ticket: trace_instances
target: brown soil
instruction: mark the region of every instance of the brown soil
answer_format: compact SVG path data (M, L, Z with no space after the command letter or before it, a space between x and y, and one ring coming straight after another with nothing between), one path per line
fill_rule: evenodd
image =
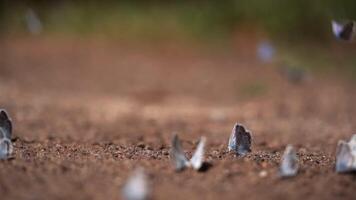
M0 199L120 199L120 190L133 169L141 165L148 174L152 190L152 199L351 199L355 199L356 176L351 174L345 175L336 174L334 168L336 143L341 139L348 139L356 130L356 98L355 87L334 77L327 79L314 73L309 81L294 85L281 75L274 64L264 64L255 60L253 53L240 55L238 51L221 53L169 47L131 46L126 44L91 41L33 39L9 39L2 41L0 52L0 107L7 109L14 121L14 152L12 160L0 161ZM184 148L190 156L201 135L208 138L206 160L211 166L204 172L189 170L176 173L169 159L170 141L173 132L179 133ZM243 159L226 152L228 138L235 122L243 123L252 133L253 139L252 152ZM281 154L287 144L293 144L297 149L300 160L301 169L297 177L289 179L279 179L278 168ZM268 172L266 177L259 176L262 170Z

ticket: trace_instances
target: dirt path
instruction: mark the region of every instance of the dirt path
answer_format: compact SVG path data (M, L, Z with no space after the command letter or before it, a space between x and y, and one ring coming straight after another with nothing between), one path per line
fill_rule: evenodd
M120 199L120 189L134 168L138 166L144 167L149 176L153 199L349 199L355 197L356 179L355 175L339 175L334 172L334 159L338 139L348 139L356 130L356 95L354 87L336 79L326 79L314 74L310 81L300 84L293 84L280 75L276 66L263 64L248 56L239 57L237 53L220 53L189 51L178 49L158 49L129 47L125 45L83 41L59 41L32 39L3 41L6 48L0 49L0 107L7 109L14 120L14 159L0 162L0 189L1 199ZM187 154L191 154L200 136L205 135L208 140L206 159L212 166L206 171L201 173L189 170L179 173L175 173L169 159L170 140L173 132L179 133ZM226 152L227 139L235 122L240 122L251 130L253 137L253 152L243 159ZM296 145L300 159L301 169L298 176L292 179L282 180L277 177L278 164L282 152L287 144ZM266 178L259 175L262 170L267 172Z

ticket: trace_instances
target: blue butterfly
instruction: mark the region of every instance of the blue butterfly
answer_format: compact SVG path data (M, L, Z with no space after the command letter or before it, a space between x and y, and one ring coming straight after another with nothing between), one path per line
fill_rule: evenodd
M356 171L356 134L354 134L349 142L346 142L342 140L338 142L336 157L336 172L341 173Z
M8 116L7 112L4 110L0 109L0 159L7 159L11 155L13 148L11 140L12 130L12 125L11 120Z
M228 150L230 151L234 151L237 155L241 155L243 156L250 152L251 152L251 136L250 132L245 129L241 124L236 123L232 131L231 135L229 139L228 146Z
M281 177L291 177L297 175L298 170L299 168L298 159L296 151L293 147L292 145L288 145L285 150L281 160L280 169L279 173Z
M355 30L355 26L353 21L345 23L341 23L334 20L331 21L332 26L332 30L336 38L344 40L349 41L351 40L354 34Z

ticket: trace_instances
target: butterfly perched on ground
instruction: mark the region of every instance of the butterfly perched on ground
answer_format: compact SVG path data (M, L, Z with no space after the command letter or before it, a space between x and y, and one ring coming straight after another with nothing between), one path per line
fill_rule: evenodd
M189 160L186 158L182 149L180 139L179 141L178 135L175 134L172 141L172 147L170 155L173 162L177 171L180 171L187 167L191 167L194 169L199 171L202 167L204 163L204 150L206 141L206 137L201 137L196 150L193 155L191 159Z
M350 140L349 142L343 141L344 140L339 141L337 148L336 159L336 172L341 173L352 172L356 172L356 134L354 134Z
M352 39L354 35L356 30L355 27L355 23L354 21L350 21L345 23L338 22L334 20L331 21L332 26L332 30L336 38L343 40L349 41L352 40Z
M298 157L295 149L290 145L288 145L285 150L282 157L280 166L280 170L279 172L281 177L291 177L297 175L299 167L298 161Z
M2 109L0 109L0 159L8 159L10 156L13 150L12 141L11 143L12 129L12 124L11 120L8 115L6 111Z
M242 125L237 123L235 124L229 139L228 145L228 149L229 151L233 151L238 155L244 156L245 155L250 152L251 152L251 142L252 138L251 137L251 133L245 129L246 128Z
M9 139L11 139L12 133L12 124L11 119L10 119L8 114L5 110L1 109L0 110L0 134Z

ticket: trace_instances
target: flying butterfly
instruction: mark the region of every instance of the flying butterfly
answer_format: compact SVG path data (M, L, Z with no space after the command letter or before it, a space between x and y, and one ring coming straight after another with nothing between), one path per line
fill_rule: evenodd
M336 38L343 40L349 41L353 38L355 30L355 23L354 21L350 21L346 23L336 22L338 21L332 20L331 25L332 23L332 30Z

